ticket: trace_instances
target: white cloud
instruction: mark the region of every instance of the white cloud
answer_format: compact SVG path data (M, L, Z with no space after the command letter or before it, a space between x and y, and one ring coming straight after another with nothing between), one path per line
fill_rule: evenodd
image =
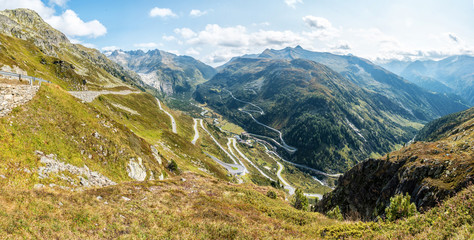
M120 48L116 46L107 46L100 49L103 51L111 51L120 50Z
M55 11L53 7L48 7L40 0L0 0L0 9L28 8L35 11L48 23L54 28L66 34L69 38L74 37L96 37L104 35L107 33L107 29L97 20L93 20L85 23L74 11L69 9L60 15L56 15ZM65 6L67 0L53 0L49 2L61 6Z
M454 41L452 42L460 43L460 40L455 34L451 33L447 33L448 36L450 40Z
M255 27L261 26L262 27L267 27L271 25L269 22L262 22L260 23L252 23L252 26Z
M179 35L186 39L192 38L192 37L196 36L196 33L190 29L188 28L177 28L173 30L175 31L174 32Z
M303 16L303 21L309 26L313 28L320 29L328 29L332 28L332 24L326 19L322 17L317 17L309 15L304 17Z
M189 15L192 17L199 17L207 14L209 12L205 11L203 11L196 9L192 9L194 10L191 10Z
M40 0L0 0L0 9L2 10L9 9L24 8L28 8L35 11L41 16L44 18L53 15L55 12L55 10L51 8L45 6L43 2Z
M332 26L331 22L325 18L308 15L302 18L303 20L308 26L311 30L310 32L304 32L303 35L311 39L324 39L328 40L336 37L339 36L341 30L336 28Z
M163 40L168 41L173 41L177 40L176 37L172 36L164 35L162 38Z
M216 24L208 24L205 29L197 34L197 36L188 40L188 43L195 44L206 44L223 46L230 47L237 47L244 46L249 44L249 36L246 31L246 27L239 25L234 27L230 27L224 28Z
M251 35L251 42L259 46L270 47L280 47L297 45L306 41L308 41L299 34L291 31L265 31L261 30Z
M92 48L97 49L96 45L95 45L91 43L82 43L82 45L88 48Z
M134 47L141 49L150 49L157 48L163 45L152 42L148 42L150 43L142 43L134 44Z
M211 63L221 63L228 60L233 57L248 53L261 51L266 48L279 48L299 45L310 46L314 39L309 38L300 33L289 31L271 31L261 30L254 32L249 32L246 27L239 25L231 27L222 27L216 24L208 24L205 29L196 33L194 37L187 38L186 43L197 46L202 46L208 49L214 49L212 53L204 57L204 61Z
M176 55L180 55L180 52L177 50L165 50L168 52Z
M296 8L296 4L300 3L301 5L303 2L303 0L285 0L285 3L289 6L293 8Z
M198 56L200 53L199 51L193 48L190 48L186 50L185 54L188 55L194 56Z
M155 8L151 9L149 15L152 17L160 17L164 18L169 17L177 17L177 16L171 9L167 8L163 8L153 7Z
M105 35L107 33L107 29L97 20L94 20L87 22L82 21L75 12L71 10L66 10L62 15L58 16L52 16L46 20L52 26L57 29L69 36L90 37L97 37Z
M49 4L51 5L55 5L59 6L64 7L69 0L49 0Z

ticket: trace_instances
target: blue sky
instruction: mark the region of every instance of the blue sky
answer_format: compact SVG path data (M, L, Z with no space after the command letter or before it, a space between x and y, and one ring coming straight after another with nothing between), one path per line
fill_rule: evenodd
M205 0L201 1L181 0L136 0L130 1L86 0L0 0L0 9L7 9L25 7L35 10L51 25L65 33L74 42L101 50L120 49L128 50L139 49L147 50L156 48L182 55L190 55L216 67L234 56L260 52L267 48L281 48L299 45L310 50L331 52L341 54L352 54L376 61L395 58L399 59L438 58L455 54L474 54L474 0L339 0L241 0L237 1L223 0Z

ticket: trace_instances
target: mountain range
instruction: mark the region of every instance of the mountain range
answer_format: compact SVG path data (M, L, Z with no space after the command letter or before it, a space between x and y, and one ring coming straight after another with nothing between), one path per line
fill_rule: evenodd
M114 61L99 51L71 43L65 35L44 22L36 12L26 9L0 11L0 69L42 78L51 82L30 86L24 80L0 77L0 110L9 109L0 121L0 238L65 239L137 238L150 239L393 239L470 239L474 222L473 152L474 148L474 112L455 96L429 92L361 58L306 51L300 47L265 51L260 54L237 57L216 71L194 59L157 50L107 53ZM400 193L409 195L418 214L395 221L388 218L385 207L398 210L407 204L396 204ZM199 111L180 111L170 108L167 100L177 98ZM149 85L143 75L156 77ZM299 169L311 169L312 176ZM190 100L191 95L203 105Z
M472 106L474 102L474 57L466 55L461 55L457 56L451 56L437 61L431 60L403 61L390 61L381 65L387 69L424 88L434 92L456 94L460 96Z
M215 69L189 56L180 56L167 52L159 50L153 50L145 52L141 50L133 51L126 51L114 50L116 51L106 53L108 58L126 68L138 73L143 81L147 84L159 90L165 94L176 97L180 96L189 98L195 89L196 85L205 82L215 75L216 71Z
M352 56L345 56L307 51L299 47L280 50L266 50L258 55L248 55L241 58L235 58L221 68L220 72L209 81L198 86L195 95L195 100L207 104L245 128L250 133L278 138L276 131L263 127L262 123L281 131L284 139L288 144L298 149L294 154L288 154L287 157L298 163L325 170L342 171L371 155L382 155L409 141L423 125L428 121L450 113L466 109L467 105L458 99L441 94L431 93L366 60ZM263 114L255 114L256 121L241 109L246 101L261 107ZM227 92L233 92L234 98Z

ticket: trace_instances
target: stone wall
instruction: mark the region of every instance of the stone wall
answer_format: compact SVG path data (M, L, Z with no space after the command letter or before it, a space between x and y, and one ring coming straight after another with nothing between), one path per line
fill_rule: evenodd
M0 117L3 117L10 113L12 109L18 106L26 103L32 99L35 95L39 88L39 86L22 85L0 84Z

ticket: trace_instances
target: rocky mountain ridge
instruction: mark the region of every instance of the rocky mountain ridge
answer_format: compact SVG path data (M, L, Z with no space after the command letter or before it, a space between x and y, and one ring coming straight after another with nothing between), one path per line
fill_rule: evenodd
M137 72L145 83L157 89L167 95L178 96L189 98L194 90L196 85L205 82L215 75L216 71L215 69L189 56L178 56L174 54L156 49L145 52L141 50L129 51L116 50L111 52L106 52L108 58L126 68Z
M350 55L339 55L323 52L315 52L306 50L299 46L292 48L289 47L279 50L268 49L258 55L258 58L281 59L295 59L299 58L311 60L325 65L337 72L357 85L367 90L383 96L395 104L409 112L412 118L418 120L427 122L445 115L467 109L469 105L460 98L455 96L449 96L442 94L438 94L427 91L380 67L365 59Z
M143 89L147 87L136 73L126 70L119 65L111 61L104 55L95 49L87 48L79 44L72 44L63 33L58 31L45 22L41 18L36 12L28 9L17 9L0 11L0 65L7 66L12 69L17 68L27 72L31 76L43 77L66 88L78 90L108 88L128 88L129 85Z

